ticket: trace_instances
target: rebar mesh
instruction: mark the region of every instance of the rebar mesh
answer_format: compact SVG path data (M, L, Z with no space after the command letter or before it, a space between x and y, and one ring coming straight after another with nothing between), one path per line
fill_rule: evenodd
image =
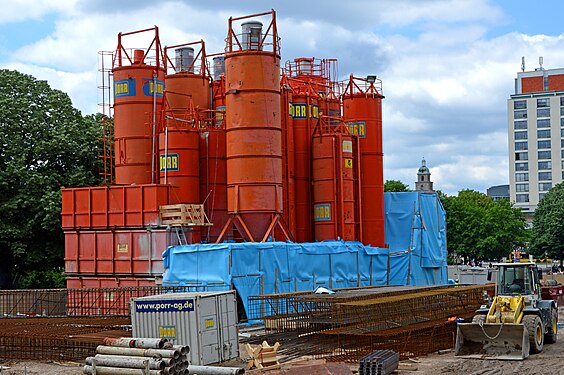
M187 291L184 287L145 286L141 287L92 288L54 289L0 290L0 317L19 316L122 316L129 315L129 301L133 298L166 293Z
M119 337L131 335L129 328L131 322L129 317L115 317L65 318L24 317L20 318L6 318L0 319L0 358L19 359L81 361L86 357L93 354L97 346L103 343L104 337Z
M281 338L292 337L308 341L307 353L333 360L356 362L360 357L376 350L389 349L398 352L402 359L452 347L456 324L454 320L458 318L469 318L483 302L483 291L493 292L494 285L476 285L478 286L390 287L373 287L336 290L336 294L325 294L321 295L304 292L250 297L251 315L255 318L263 318L267 332Z

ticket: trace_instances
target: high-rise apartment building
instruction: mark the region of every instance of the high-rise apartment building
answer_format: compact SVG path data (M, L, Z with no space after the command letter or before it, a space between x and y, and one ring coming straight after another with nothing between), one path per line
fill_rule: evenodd
M515 84L515 94L511 95L508 101L509 166L510 194L510 200L515 203L515 207L521 208L530 217L535 210L539 202L550 188L563 180L564 174L564 69L545 69L541 67L531 71L518 72Z

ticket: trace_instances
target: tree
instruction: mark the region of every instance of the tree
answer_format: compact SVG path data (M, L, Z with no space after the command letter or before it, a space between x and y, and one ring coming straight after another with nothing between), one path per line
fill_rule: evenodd
M387 192L408 192L409 190L409 186L398 180L386 180L384 184L384 191Z
M73 107L69 96L58 90L51 89L45 81L39 81L31 76L8 70L0 70L0 205L0 288L13 288L30 271L48 272L60 270L64 265L64 241L61 226L61 188L99 185L98 141L99 129L94 116L84 117Z
M471 190L461 190L457 196L451 196L441 195L441 200L446 211L447 227L447 241L449 252L456 251L457 255L464 256L468 258L493 259L499 259L507 255L512 250L525 244L528 237L524 216L520 210L511 206L508 200L502 200L494 202L492 198L482 193Z
M562 266L564 255L564 183L559 183L550 190L539 203L535 212L533 221L532 236L530 246L530 252L538 256L546 255L560 259L560 265Z

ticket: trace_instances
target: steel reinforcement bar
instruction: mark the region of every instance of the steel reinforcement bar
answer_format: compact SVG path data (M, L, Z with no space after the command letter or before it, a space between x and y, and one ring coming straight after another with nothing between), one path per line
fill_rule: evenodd
M0 318L28 316L46 316L50 317L61 316L122 316L129 315L129 301L133 298L172 292L182 292L187 290L183 287L144 286L140 287L94 288L57 289L0 290Z

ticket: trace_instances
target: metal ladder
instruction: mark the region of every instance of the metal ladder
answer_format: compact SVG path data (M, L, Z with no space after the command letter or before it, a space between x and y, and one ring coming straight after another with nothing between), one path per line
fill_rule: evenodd
M187 241L184 230L183 229L181 226L176 226L175 229L176 235L179 245L186 245L187 243Z

